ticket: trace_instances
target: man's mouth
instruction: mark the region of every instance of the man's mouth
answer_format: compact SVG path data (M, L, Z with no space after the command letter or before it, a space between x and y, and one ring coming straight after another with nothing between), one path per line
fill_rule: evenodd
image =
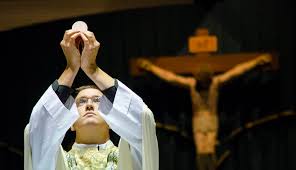
M86 112L83 117L88 116L95 116L97 115L93 112Z

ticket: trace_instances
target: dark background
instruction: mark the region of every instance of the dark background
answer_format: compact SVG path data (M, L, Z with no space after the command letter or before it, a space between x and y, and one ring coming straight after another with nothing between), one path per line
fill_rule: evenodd
M219 114L220 118L219 137L221 144L217 146L217 157L229 150L230 154L218 169L249 170L292 170L296 169L295 151L296 133L295 116L282 118L242 132L230 140L224 140L235 129L242 126L247 122L272 114L295 109L295 77L294 72L295 62L294 55L295 19L293 15L292 5L285 1L273 0L244 0L204 1L197 1L192 5L179 5L117 12L87 16L41 24L0 32L1 42L1 52L2 104L0 152L1 169L23 169L23 129L28 122L32 108L42 94L48 87L62 72L66 64L62 51L59 45L65 30L70 28L76 20L84 20L88 25L90 30L94 32L101 45L97 62L100 67L112 76L119 79L140 95L155 114L156 121L177 126L182 133L171 132L164 129L157 129L160 153L160 170L195 169L195 149L193 144L191 128L191 109L188 91L167 84L151 74L147 74L143 77L130 77L128 64L129 58L136 58L141 56L150 57L169 55L187 54L187 41L197 27L205 27L209 29L210 33L218 36L219 42L218 53L259 52L278 52L280 66L279 70L271 71L257 70L231 81L220 89ZM74 87L89 81L81 71L74 83Z

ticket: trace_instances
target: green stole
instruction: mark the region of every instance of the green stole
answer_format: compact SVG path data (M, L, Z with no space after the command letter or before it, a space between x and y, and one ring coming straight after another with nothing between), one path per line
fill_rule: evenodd
M104 144L99 147L101 149L98 149L98 145L93 145L77 144L75 143L72 147L72 148L66 155L68 166L71 170L117 170L118 164L119 152L117 147L109 140L108 142Z

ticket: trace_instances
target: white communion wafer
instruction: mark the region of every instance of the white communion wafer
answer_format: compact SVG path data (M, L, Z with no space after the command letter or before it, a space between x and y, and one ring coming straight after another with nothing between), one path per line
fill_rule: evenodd
M88 27L86 23L82 21L76 21L72 26L72 30L78 31L85 32L88 30Z

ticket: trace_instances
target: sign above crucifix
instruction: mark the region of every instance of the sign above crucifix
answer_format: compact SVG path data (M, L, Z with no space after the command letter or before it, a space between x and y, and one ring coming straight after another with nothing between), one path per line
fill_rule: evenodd
M217 37L213 35L209 35L209 33L208 29L202 28L195 30L195 35L189 37L188 42L189 52L192 53L202 53L217 52L218 46L218 42Z

